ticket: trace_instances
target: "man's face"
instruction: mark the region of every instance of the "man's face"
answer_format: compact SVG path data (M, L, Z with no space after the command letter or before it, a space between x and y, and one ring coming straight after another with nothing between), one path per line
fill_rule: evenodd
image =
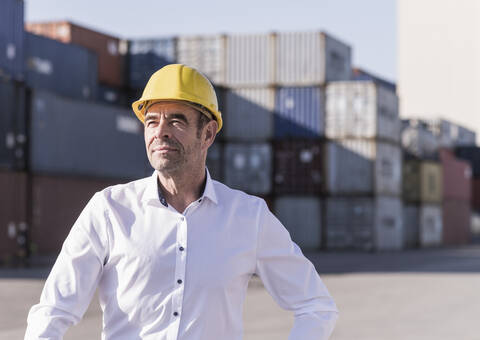
M202 166L200 162L204 162L202 155L210 145L202 142L203 134L198 135L198 123L200 112L184 104L175 102L161 102L151 105L148 109L145 118L145 126L144 135L148 158L153 168L162 173L174 173L180 170L186 171L197 166Z

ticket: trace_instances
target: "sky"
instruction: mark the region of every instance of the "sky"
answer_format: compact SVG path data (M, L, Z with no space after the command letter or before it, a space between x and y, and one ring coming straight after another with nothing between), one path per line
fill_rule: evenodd
M396 81L396 0L242 0L238 1L220 0L183 0L172 1L148 0L25 0L25 21L40 21L67 20L125 39L150 38L180 35L226 33L256 33L302 31L325 31L353 47L353 66L360 67L388 80Z

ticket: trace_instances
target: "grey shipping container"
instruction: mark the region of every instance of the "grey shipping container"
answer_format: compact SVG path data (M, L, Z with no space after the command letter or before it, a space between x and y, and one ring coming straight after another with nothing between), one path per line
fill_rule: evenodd
M4 80L0 79L0 167L8 169L24 170L26 165L26 112L26 95L25 88L16 82Z
M274 202L274 212L277 217L288 230L293 241L299 245L303 249L315 250L320 248L321 244L322 224L322 203L321 198L309 196L278 196Z
M206 164L212 179L219 181L223 181L224 171L223 172L224 164L224 156L223 151L224 145L218 142L213 143L208 150L207 155Z
M427 125L423 120L417 119L402 119L401 138L401 144L405 151L406 157L415 157L425 159L434 159L438 158L439 144L438 138L428 129Z
M439 246L442 244L443 232L443 226L442 209L441 205L435 204L422 204L420 207L420 221L419 226L420 246L423 247Z
M263 141L273 136L273 114L275 99L275 93L273 88L244 88L242 89L230 89L226 91L225 114L224 138L232 140L250 141Z
M18 80L23 80L24 74L24 30L23 26L24 18L24 1L20 0L2 0L0 14L0 76L6 76Z
M328 249L343 249L378 250L397 250L403 248L403 220L402 202L398 197L382 196L376 196L374 197L328 197L325 211L326 244Z
M26 65L26 83L30 88L47 90L65 96L80 99L89 99L94 98L97 90L97 59L95 55L87 49L74 45L66 44L40 36L35 35L30 33L26 33L25 47Z
M324 143L320 140L309 139L299 140L296 139L292 140L278 140L274 142L274 192L278 194L322 194L325 189L324 162Z
M351 80L356 81L372 81L383 87L387 88L394 92L396 92L396 84L383 78L376 75L370 72L360 68L353 68L352 71Z
M325 95L323 87L283 87L277 89L275 95L274 135L276 138L293 137L309 137L313 138L323 136L325 125Z
M149 39L139 39L129 41L128 54L128 85L133 88L138 88L143 90L151 75L156 71L166 65L176 62L176 47L175 38L169 38Z
M141 124L129 110L116 107L66 99L44 91L34 91L31 107L30 165L32 170L38 173L79 175L110 178L139 178L151 174L152 170L147 160Z
M440 146L449 148L457 146L474 146L476 143L476 133L472 130L465 127L443 119L434 119L426 120L427 125L430 131L438 138Z
M398 144L400 140L400 131L401 123L398 112L398 98L394 92L373 82L351 81L349 82L333 82L328 84L326 90L326 107L325 130L326 136L333 139L348 138L376 138L391 141Z
M131 101L130 103L129 92L121 88L103 85L99 84L97 87L97 91L95 96L95 100L99 102L109 104L121 106L130 107Z
M400 195L402 187L402 167L401 150L397 145L370 140L352 139L347 140L338 140L327 142L326 173L327 192L330 194L366 195L375 194Z
M350 80L351 72L351 48L346 44L338 40L323 32L285 32L287 33L277 33L275 43L276 50L275 57L275 63L276 67L275 82L280 85L298 86L321 85L331 81L344 80Z
M411 205L404 205L403 214L404 243L406 248L414 248L418 247L419 243L419 226L420 210L418 205L409 204Z
M271 146L267 143L225 143L224 156L225 161L224 172L225 184L231 187L245 191L252 194L269 194L271 190L272 152Z
M26 256L28 227L27 212L27 177L26 173L16 172L0 171L0 264L14 264L15 261Z
M29 245L33 256L38 255L56 255L60 251L62 244L75 221L87 203L94 193L114 184L119 184L119 181L109 181L70 177L46 176L34 175L32 178L32 225L29 237L30 243Z

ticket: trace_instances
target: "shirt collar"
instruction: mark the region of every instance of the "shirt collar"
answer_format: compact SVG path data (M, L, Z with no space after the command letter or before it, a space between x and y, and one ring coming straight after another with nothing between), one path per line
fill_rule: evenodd
M156 200L161 202L161 205L168 206L166 201L162 193L158 181L158 177L156 169L148 180L147 188L146 188L143 200L144 201ZM216 192L208 169L206 169L206 183L204 191L201 197L202 200L205 197L209 198L213 203L218 204Z

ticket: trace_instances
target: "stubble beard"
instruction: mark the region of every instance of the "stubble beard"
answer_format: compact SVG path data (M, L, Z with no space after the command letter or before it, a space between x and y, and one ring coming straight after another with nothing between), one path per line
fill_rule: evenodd
M169 155L168 153L163 155L155 155L153 152L149 154L149 160L153 168L160 173L167 175L174 175L188 170L192 165L191 162L193 159L189 161L189 159L193 157L188 157L189 155L192 156L200 146L200 142L199 140L195 142L192 150L187 149L179 143L175 142L171 142L165 143L177 149Z

